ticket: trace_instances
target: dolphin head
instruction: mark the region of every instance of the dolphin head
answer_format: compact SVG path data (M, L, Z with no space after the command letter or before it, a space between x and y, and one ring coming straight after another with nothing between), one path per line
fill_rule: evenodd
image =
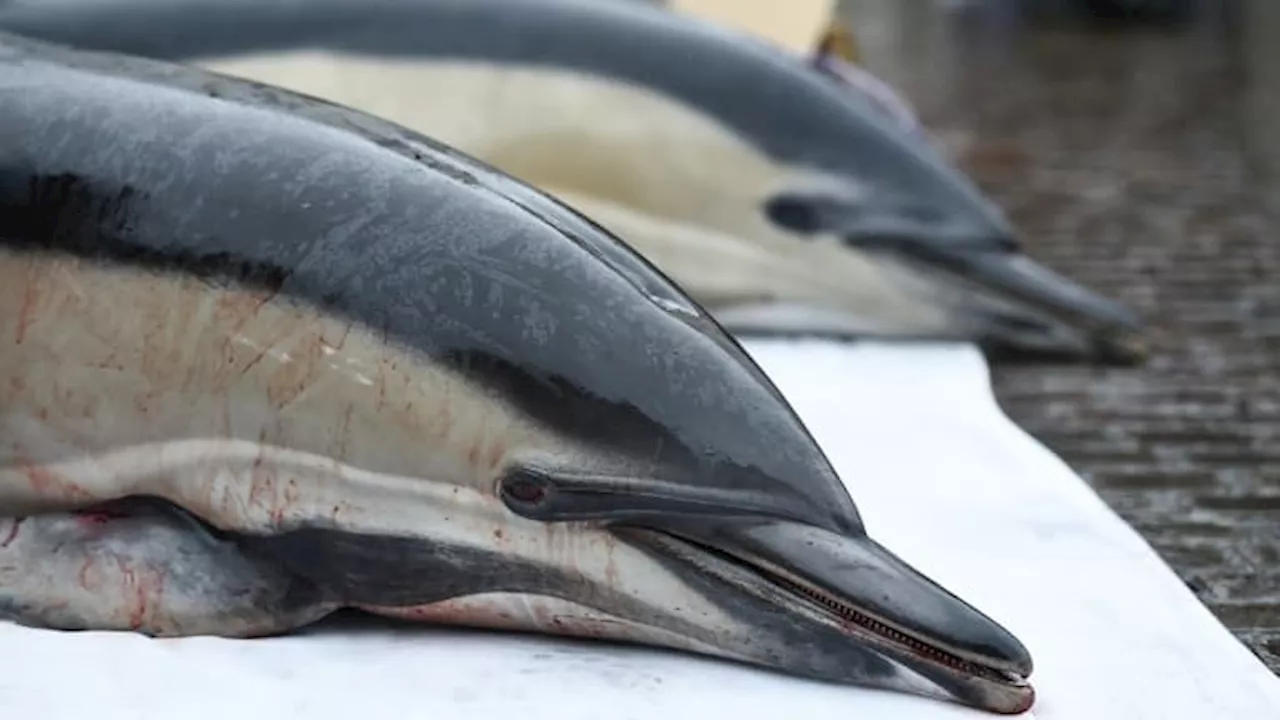
M599 314L558 313L582 345L557 348L554 372L535 372L534 351L521 364L473 353L465 364L492 397L545 431L504 439L501 459L479 469L480 480L443 497L431 523L422 523L422 508L401 510L416 517L388 533L389 516L358 532L303 528L255 540L258 547L342 594L348 604L392 617L643 643L716 656L815 679L917 692L1003 713L1022 712L1033 702L1030 654L1007 630L917 571L867 535L855 504L824 453L780 393L740 346L652 265L585 217L531 189L494 174L481 180L605 265L594 300L604 306ZM597 355L586 349L596 342L610 347Z

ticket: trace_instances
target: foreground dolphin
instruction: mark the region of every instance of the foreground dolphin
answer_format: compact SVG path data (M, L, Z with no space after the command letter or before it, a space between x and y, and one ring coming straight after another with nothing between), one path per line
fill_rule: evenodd
M63 628L131 629L154 634L259 635L285 631L346 605L396 617L643 642L725 657L815 678L911 690L1002 712L1019 712L1032 704L1030 655L1006 630L917 572L866 535L858 511L822 451L767 377L700 307L614 237L561 203L425 137L366 115L273 88L152 61L75 51L14 37L0 37L0 548L0 610L24 623Z
M563 198L615 231L686 288L734 332L974 340L995 354L1128 361L1141 357L1135 317L1119 306L1034 263L1018 252L1005 216L895 112L831 51L808 62L744 35L636 2L617 0L308 0L281 3L256 0L16 0L0 9L0 28L75 45L185 61L341 102L423 131Z

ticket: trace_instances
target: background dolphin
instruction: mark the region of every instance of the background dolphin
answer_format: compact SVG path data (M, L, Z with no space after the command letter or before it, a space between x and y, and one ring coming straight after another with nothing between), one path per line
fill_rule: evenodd
M181 634L252 635L285 631L342 605L405 618L641 642L710 654L815 678L911 690L1003 712L1020 712L1033 701L1030 655L1008 631L928 579L867 536L855 504L809 432L762 372L702 309L627 246L564 205L440 143L370 116L273 88L150 60L77 52L10 36L0 41L0 538L0 611L30 624Z
M173 0L17 0L0 10L0 28L77 45L182 60L329 98L428 132L548 191L574 195L574 205L594 216L612 214L608 224L709 305L735 331L974 339L992 352L1127 361L1142 356L1135 317L1119 306L1030 261L1019 252L1005 216L939 153L826 62L808 63L751 37L640 3L602 0ZM720 245L743 244L721 267L690 262L670 237L691 243L706 234ZM649 234L654 222L681 227L677 232ZM772 278L762 273L769 265L782 266Z

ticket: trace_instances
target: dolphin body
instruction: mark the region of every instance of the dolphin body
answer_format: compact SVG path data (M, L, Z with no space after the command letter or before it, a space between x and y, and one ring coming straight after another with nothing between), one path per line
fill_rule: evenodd
M1121 307L1021 255L1004 214L876 94L824 53L810 63L744 34L640 3L604 0L14 0L0 8L0 29L73 45L186 62L333 100L427 133L565 200L617 233L683 286L731 332L974 341L999 358L1131 362L1143 357L1137 318Z
M909 690L1005 713L1031 706L1031 658L1015 636L868 538L854 502L803 424L763 373L707 313L642 258L595 223L547 196L432 139L370 116L275 88L174 65L0 36L0 611L20 622L54 628L132 630L159 635L255 636L283 632L346 606L400 618L640 642L718 656L818 679Z

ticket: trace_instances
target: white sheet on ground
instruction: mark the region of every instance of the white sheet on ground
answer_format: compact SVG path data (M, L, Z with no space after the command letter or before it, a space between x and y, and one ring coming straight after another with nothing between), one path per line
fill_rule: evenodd
M749 348L796 406L847 481L872 535L946 586L1005 624L1027 644L1035 657L1038 703L1028 717L1074 720L1263 720L1280 717L1280 682L1224 630L1138 536L1115 516L1070 469L1008 421L994 402L982 356L968 347L899 348L757 341ZM383 626L332 628L281 639L242 641L212 639L150 640L127 634L47 632L0 624L0 715L13 718L252 720L387 718L564 720L832 718L934 720L995 717L929 699L804 681L719 661L655 650L535 637Z

